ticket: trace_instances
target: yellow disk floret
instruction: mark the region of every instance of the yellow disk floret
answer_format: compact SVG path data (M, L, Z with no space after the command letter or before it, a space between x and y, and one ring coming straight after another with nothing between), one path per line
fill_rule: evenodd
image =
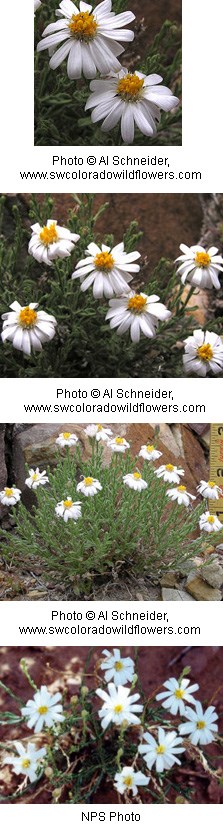
M212 359L213 355L213 351L210 344L208 342L197 349L197 354L201 360L205 361L206 362Z
M56 225L57 224L53 223L48 227L49 226L44 226L41 231L39 235L39 237L41 241L46 247L58 241L58 234L56 229Z
M133 784L133 777L130 775L129 775L125 777L124 776L123 780L124 786L125 784L127 788L131 788Z
M94 259L94 264L96 268L102 271L106 272L111 270L114 265L114 259L110 252L101 252L96 255Z
M20 311L19 316L19 322L20 326L24 329L28 329L33 327L37 319L37 313L32 309L28 306L26 306Z
M201 267L206 267L210 264L211 260L211 258L209 254L205 252L197 252L195 258L195 262L196 266Z
M65 500L63 503L64 507L69 509L70 508L71 508L73 504L72 500Z
M120 79L117 89L117 93L123 98L128 101L133 100L137 100L140 96L144 83L144 78L140 79L135 73L128 73L124 78Z
M91 477L88 477L84 478L84 485L87 486L91 486L93 483L93 478Z
M29 768L31 763L30 759L26 758L28 759L24 759L22 762L22 768L27 769Z
M134 296L130 298L128 302L127 309L131 311L131 313L136 314L134 315L141 314L141 313L147 303L147 297L144 297L140 294L135 294Z
M46 714L48 711L48 707L43 705L44 706L39 706L38 709L39 714L42 715Z
M4 491L6 497L9 498L13 496L13 488L8 488L6 487Z
M211 515L209 515L207 519L208 523L210 524L214 524L215 520L215 516Z
M97 30L98 26L96 21L93 15L87 11L85 12L81 12L76 15L72 15L71 20L69 24L69 28L71 32L73 37L79 40L88 41L95 37Z

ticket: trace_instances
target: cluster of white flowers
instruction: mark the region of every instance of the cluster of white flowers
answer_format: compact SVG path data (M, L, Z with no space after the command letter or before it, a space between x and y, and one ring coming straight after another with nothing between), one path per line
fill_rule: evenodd
M154 469L156 477L173 486L167 489L166 496L172 502L176 501L179 506L189 507L196 497L188 491L185 485L179 482L184 473L184 468L169 463ZM91 424L86 426L85 433L92 443L106 442L109 449L118 456L125 453L130 447L129 442L123 437L119 436L113 437L111 429L100 424ZM56 503L55 514L66 522L71 520L75 523L82 517L81 502L73 500L70 495ZM75 488L77 492L88 498L93 498L104 489L99 480L91 475L83 475ZM197 487L197 492L202 499L219 501L223 494L222 488L210 480L202 480ZM123 484L134 491L140 493L148 488L148 483L142 476L140 470L136 469L132 472L126 473L122 478ZM199 518L199 528L209 533L218 531L223 527L217 514L213 514L207 509ZM29 476L25 481L25 485L34 491L40 486L44 486L50 482L45 470L41 472L37 469L29 469ZM0 493L0 503L9 507L18 503L21 497L21 490L15 487L5 487ZM162 453L150 444L141 446L138 456L151 463L159 459ZM60 433L55 442L60 448L76 446L79 438L73 433L66 431Z
M42 33L42 39L37 46L37 51L48 50L50 57L50 68L55 69L67 59L67 73L70 80L79 79L83 76L90 81L90 94L84 110L92 110L91 117L93 124L102 121L101 130L109 133L119 122L124 143L131 144L134 140L135 126L143 134L149 137L156 135L162 109L166 112L171 111L179 105L179 99L173 95L170 89L162 85L162 77L155 74L147 76L140 72L126 69L122 67L118 58L124 50L122 43L131 43L134 38L134 31L124 28L136 18L130 10L116 15L112 10L112 0L104 0L94 7L81 0L78 5L68 0L62 0L55 13L59 21L49 24ZM99 72L102 78L95 78Z
M86 257L78 261L71 278L80 280L81 291L85 292L91 287L95 299L109 299L109 308L104 320L121 336L128 333L133 343L139 343L141 336L151 339L155 338L159 322L168 322L172 315L171 311L161 302L158 295L149 295L139 290L133 291L130 286L135 274L139 274L140 266L135 262L141 257L138 251L127 253L122 242L111 248L104 244L100 248L95 242L91 242L85 252ZM35 301L22 306L15 300L10 306L10 311L2 315L3 325L1 337L3 342L10 340L15 348L30 357L31 351L41 351L43 344L52 340L55 335L57 324L55 317L43 311L37 311L38 305ZM183 366L186 374L196 374L204 378L209 371L215 375L223 371L223 343L221 337L214 332L197 329L184 342ZM70 257L80 236L63 227L59 226L56 220L48 219L44 227L37 223L31 227L32 233L28 248L29 253L39 262L52 267L55 259ZM219 287L218 272L223 270L223 258L212 253L218 252L214 246L206 252L200 247L186 247L182 244L180 248L188 253L176 260L183 262L178 268L183 283L187 280L192 286ZM190 258L188 252L193 254Z
M102 702L102 707L98 711L102 729L105 733L110 726L114 726L124 733L129 726L137 726L140 734L140 742L137 749L137 755L132 763L119 768L114 775L114 787L121 795L131 791L134 797L138 792L138 787L148 786L153 767L159 775L177 765L182 765L179 757L185 750L182 737L187 737L194 746L206 746L215 740L215 735L218 731L216 707L210 705L205 710L193 695L199 688L198 683L190 684L190 680L182 675L178 680L173 677L164 682L164 691L156 694L156 700L161 702L162 707L176 718L178 714L183 719L176 729L166 729L167 723L165 719L165 730L161 724L145 725L143 704L139 703L140 695L132 692L137 680L134 662L130 656L123 657L119 648L103 650L100 662L100 668L104 675L107 689L97 688L95 694ZM25 706L21 708L21 715L27 726L35 734L40 734L48 728L59 732L61 723L66 719L61 702L62 696L58 691L53 696L44 684L35 692L33 698L28 700ZM27 781L34 782L41 776L47 755L46 747L36 748L35 743L28 741L26 748L22 742L17 740L12 743L18 755L6 756L3 764L11 765L15 774L25 776ZM141 754L149 773L145 775L142 771L136 771L135 762ZM130 687L124 686L129 682Z
M181 243L180 248L183 254L176 259L176 262L180 262L177 271L181 278L182 284L188 283L192 287L207 289L220 289L221 285L218 276L220 272L223 272L223 259L215 246L211 246L207 251L199 245L189 247ZM184 369L187 374L196 374L204 378L210 370L215 376L223 371L223 343L220 335L213 332L197 329L183 342L185 346L183 360Z
M35 693L33 699L28 700L24 708L21 708L21 714L28 728L33 730L34 733L38 734L42 732L44 728L52 728L65 720L61 703L62 695L58 692L52 695L44 684ZM46 747L36 749L35 743L29 742L26 748L20 741L14 741L13 744L17 752L17 756L14 755L5 757L4 764L12 765L13 771L16 775L22 774L32 782L36 781L42 774L42 762L47 754Z
M179 755L185 751L182 736L188 736L193 745L206 745L212 742L218 729L216 722L218 717L214 707L210 706L204 711L200 702L195 700L193 694L200 688L197 683L191 685L189 679L183 677L178 680L173 677L164 682L165 691L158 694L155 699L161 702L163 708L167 710L175 717L179 714L186 720L179 725L179 737L176 730L167 731L161 726L157 726L155 737L142 727L141 741L138 747L138 753L142 756L150 773L154 766L158 774L168 770L175 764L180 765ZM95 693L104 701L102 707L99 711L99 716L103 730L106 731L111 723L125 728L131 725L141 725L142 704L137 704L140 697L139 693L131 694L131 690L123 686L129 681L134 688L134 663L130 657L122 658L119 649L104 650L102 654L106 656L106 661L102 661L100 667L105 673L105 679L108 684L108 692L98 688ZM150 776L146 776L140 771L136 771L132 765L121 768L114 776L114 786L121 795L130 790L135 797L139 786L145 786L149 784ZM188 701L193 707L187 706Z

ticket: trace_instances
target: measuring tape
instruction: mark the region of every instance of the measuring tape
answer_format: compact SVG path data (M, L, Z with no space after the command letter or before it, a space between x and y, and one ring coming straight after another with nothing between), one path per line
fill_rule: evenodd
M223 423L221 424L211 424L210 456L210 480L217 484L223 491ZM209 500L209 509L211 514L216 514L221 522L223 523L223 496L216 500Z

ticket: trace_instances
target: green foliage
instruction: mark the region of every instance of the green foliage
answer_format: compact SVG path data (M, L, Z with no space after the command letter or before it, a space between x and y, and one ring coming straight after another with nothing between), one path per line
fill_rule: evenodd
M66 61L55 71L50 69L47 51L40 53L35 52L35 145L70 146L123 145L119 126L109 133L103 133L98 125L93 125L89 112L85 112L85 105L89 95L89 81L82 79L75 82L68 79L66 68ZM138 56L140 52L143 30L140 20L140 1L137 19L131 26L135 32L135 39L130 49L127 43L127 48L121 57L121 64L132 70L137 69L148 74L152 72L162 75L165 85L170 87L174 95L181 97L181 29L175 22L165 21L150 47L148 53L139 67ZM158 136L151 139L143 135L137 129L133 145L181 145L182 140L181 117L181 107L174 113L163 113L158 129ZM50 0L37 11L35 19L35 47L40 40L44 29L50 23L55 21L55 10L59 5L59 0ZM117 14L132 6L130 2L126 4L126 0L113 0L113 10ZM149 22L145 21L149 31Z
M92 441L92 459L83 463L79 444L74 449L73 455L67 447L65 457L62 451L58 456L58 462L53 472L49 472L49 484L47 488L38 486L36 501L30 513L22 504L13 509L16 528L2 532L4 557L21 562L21 558L41 559L45 575L55 570L67 584L70 578L75 579L75 596L89 593L98 584L119 575L126 577L131 574L155 578L167 568L176 568L189 559L202 554L207 535L203 533L197 536L198 519L205 508L205 502L200 502L196 508L179 507L177 502L169 502L166 493L169 485L156 477L153 466L149 462L140 460L140 471L148 486L140 492L136 492L123 483L123 475L136 471L138 461L132 457L130 452L113 454L111 464L103 465L102 444ZM70 519L66 523L54 513L58 502L66 500L68 496L74 501L81 501L82 517L75 523ZM75 490L82 476L98 478L103 488L93 497L87 497ZM211 542L218 542L220 534L211 534Z
M138 718L139 723L136 727L123 723L119 726L111 723L105 732L102 728L98 714L100 704L95 691L98 686L106 693L106 685L101 668L103 657L98 657L93 670L90 664L93 650L89 650L77 695L69 697L66 684L62 696L64 721L60 724L54 724L49 730L46 726L42 732L46 755L37 775L37 780L31 784L19 776L17 789L10 794L8 788L8 780L5 788L5 794L0 796L0 801L13 803L23 798L23 802L42 801L42 791L47 793L47 803L81 804L99 802L98 789L102 790L106 801L106 793L109 792L109 803L116 803L121 800L125 805L132 802L162 804L168 802L176 803L188 801L193 802L192 790L188 787L184 769L185 754L180 753L180 762L161 773L157 773L154 766L150 771L138 747L144 733L149 731L156 740L158 731L161 726L165 732L172 731L178 732L178 726L183 717L171 715L157 703L154 693L145 692L141 683L138 666L141 651L137 649L131 651L134 655L136 673L130 686L132 695L136 687L138 697L137 704L141 704L143 709ZM199 780L201 774L214 780L221 785L221 753L222 739L219 735L215 741L215 765L205 749L205 757L201 750L184 737L183 746L186 750L186 762L190 758L190 771L194 768L193 793L196 789L196 774L199 766ZM140 788L140 794L133 798L131 792L127 790L122 796L114 790L114 776L126 766L132 766L135 772L140 771L149 779L148 784ZM20 713L5 711L0 714L0 725L19 725L23 722ZM6 754L14 755L13 742L8 741L0 746ZM10 690L11 700L17 702L17 711L26 705ZM36 738L33 733L30 738L39 748L42 743L41 734ZM27 698L33 697L33 692L27 691ZM2 786L4 786L4 771L2 771ZM7 689L0 680L0 688ZM179 687L184 673L179 678ZM160 691L163 685L160 681ZM27 745L27 730L25 742Z
M70 258L58 259L49 267L39 264L27 251L30 234L30 226L27 222L26 209L16 203L9 212L8 200L2 197L0 203L0 277L1 285L0 314L7 312L11 303L16 299L22 306L37 301L41 309L55 316L58 324L56 335L52 341L44 346L42 352L28 358L6 341L1 351L0 376L15 377L68 377L72 378L109 377L177 377L183 375L182 358L183 340L191 334L196 323L194 316L196 305L188 310L188 302L192 294L196 302L196 289L191 288L187 295L174 271L172 263L162 258L152 274L148 275L148 266L144 264L137 280L131 285L150 294L155 292L173 313L171 319L159 325L156 338L151 340L142 337L138 346L132 343L128 333L122 338L104 322L109 302L94 300L91 289L84 293L80 290L79 280L72 280L71 275L78 260L84 256L86 246L93 240L113 245L113 237L109 232L99 237L97 230L97 222L101 214L110 208L108 203L95 210L94 195L73 195L73 207L69 211L68 227L81 236ZM55 216L54 201L47 195L41 200L32 194L29 208L30 224L39 221L43 226L49 217ZM124 238L126 250L130 251L140 247L141 234L137 221L133 220L119 235ZM221 328L222 317L207 324L212 329Z

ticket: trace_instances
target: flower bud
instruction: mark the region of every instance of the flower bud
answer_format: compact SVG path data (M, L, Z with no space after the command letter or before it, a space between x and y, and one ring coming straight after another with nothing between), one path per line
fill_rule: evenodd
M81 689L81 694L83 698L85 698L89 692L89 688L86 686L82 686Z
M53 775L53 769L50 767L46 767L46 769L44 771L45 776L49 778Z
M77 695L73 695L70 700L70 704L74 706L78 703L78 697Z

